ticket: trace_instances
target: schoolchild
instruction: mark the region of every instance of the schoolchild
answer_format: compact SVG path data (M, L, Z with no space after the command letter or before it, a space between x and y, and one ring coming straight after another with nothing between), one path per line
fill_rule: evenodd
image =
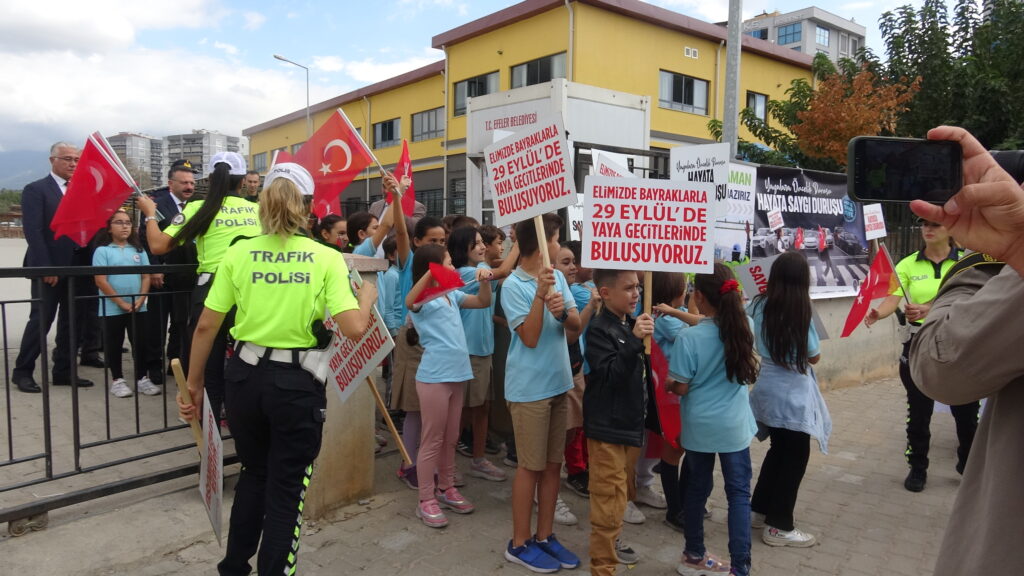
M683 507L685 546L678 572L684 576L707 576L717 574L749 575L751 560L750 494L751 466L749 447L757 428L749 403L748 386L756 380L758 367L753 348L753 337L749 319L745 313L738 284L729 268L721 263L715 263L713 274L696 274L694 299L705 318L695 326L682 331L676 338L669 367L668 391L680 395L681 441L686 453L683 461L688 477ZM706 550L703 530L704 510L712 480L716 454L721 462L728 507L729 548L731 565L724 563Z

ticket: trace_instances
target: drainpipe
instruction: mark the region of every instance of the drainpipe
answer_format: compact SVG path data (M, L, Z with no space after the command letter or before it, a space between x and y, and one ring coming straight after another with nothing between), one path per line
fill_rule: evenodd
M720 71L721 53L722 48L725 46L725 40L722 40L716 52L715 75L715 109L714 116L721 120L720 99L720 91L721 75Z
M449 185L448 180L448 153L449 131L449 76L448 72L449 58L446 45L442 45L442 50L444 53L444 67L442 71L444 103L444 137L442 143L443 169L442 196L446 198Z
M366 119L365 126L367 131L364 135L364 141L369 138L372 130L371 120L372 116L372 104L365 95L363 99L365 107L365 113ZM365 170L365 200L367 204L367 210L369 210L370 186L370 169L368 166Z
M568 11L569 18L568 25L568 33L567 64L567 68L566 73L567 77L570 82L574 81L574 34L575 30L574 25L574 11L570 0L565 0L565 5Z

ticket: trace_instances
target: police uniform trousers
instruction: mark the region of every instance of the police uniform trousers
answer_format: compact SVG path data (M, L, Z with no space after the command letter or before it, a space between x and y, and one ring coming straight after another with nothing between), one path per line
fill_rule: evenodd
M220 418L225 396L224 372L225 360L228 351L229 331L234 323L236 309L232 308L225 317L213 342L204 372L205 388L208 395L213 413L216 417ZM191 312L188 330L189 337L187 350L191 351L191 335L194 331L203 310L206 297L214 281L214 275L211 274L207 282L194 288L191 298Z
M304 499L309 483L313 462L319 452L326 405L325 388L297 364L282 363L263 359L255 366L244 363L237 355L228 361L225 371L226 399L228 420L242 468L235 491L225 558L218 565L219 574L226 576L250 574L249 561L258 549L257 570L260 575L294 574Z
M930 424L934 407L934 400L924 395L913 381L909 366L909 355L914 336L904 344L900 359L899 374L907 393L907 406L908 410L906 423L907 443L905 454L907 461L912 468L927 469L929 464ZM978 424L980 403L976 402L950 407L955 423L959 445L957 449L957 470L962 472L965 466Z

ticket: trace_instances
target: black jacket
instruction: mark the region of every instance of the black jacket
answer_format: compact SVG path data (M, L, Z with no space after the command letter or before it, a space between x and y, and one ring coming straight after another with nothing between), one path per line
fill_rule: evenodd
M623 322L605 307L590 321L586 339L585 353L590 369L583 400L584 432L588 438L608 443L638 447L642 446L645 434L645 423L647 400L646 393L644 349L642 340L635 337L632 332L635 320L629 317Z

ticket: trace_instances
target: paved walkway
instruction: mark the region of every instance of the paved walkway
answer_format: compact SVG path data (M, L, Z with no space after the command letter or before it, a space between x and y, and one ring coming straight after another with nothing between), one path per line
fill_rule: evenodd
M798 526L818 536L821 543L810 549L783 549L766 547L755 534L753 549L754 575L916 576L930 574L959 481L955 471L955 431L950 417L938 414L933 422L932 466L926 491L913 495L901 487L907 469L902 460L904 392L897 380L885 380L825 394L835 422L830 456L813 451L796 510ZM416 495L392 476L399 458L393 453L377 458L377 494L366 502L340 509L328 520L304 527L299 574L328 575L363 573L372 575L527 574L525 569L505 563L501 553L510 534L510 482L496 483L470 478L464 493L478 505L474 515L451 517L448 528L436 531L423 526L414 516ZM212 574L221 554L191 480L182 480L108 498L51 513L49 529L19 538L0 536L0 574L113 575ZM662 524L659 512L644 507L649 519L641 526L626 525L622 536L643 558L633 569L620 568L621 574L673 574L683 537ZM588 502L565 490L563 496L580 519L580 525L558 529L562 542L585 558L588 539ZM724 496L717 478L712 519L705 524L709 549L727 556ZM752 452L756 474L766 446L755 442ZM460 467L468 469L468 461L459 456ZM586 564L574 573L586 573Z

